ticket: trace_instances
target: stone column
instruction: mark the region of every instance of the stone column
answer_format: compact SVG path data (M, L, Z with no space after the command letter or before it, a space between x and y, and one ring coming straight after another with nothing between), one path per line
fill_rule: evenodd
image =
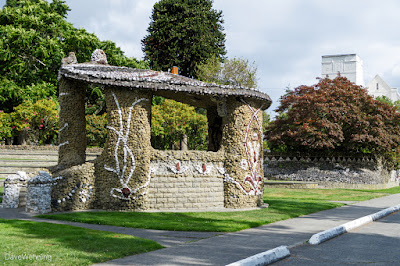
M53 184L53 180L49 173L43 171L39 171L39 175L33 178L28 181L27 190L26 202L26 206L25 210L26 212L43 214L46 213L51 212L51 193Z
M232 208L244 208L255 207L263 204L262 198L264 186L262 164L263 160L262 151L262 111L260 107L253 103L244 101L238 98L230 97L227 102L227 115L224 119L222 145L225 154L224 173L225 177L224 188L224 199L225 207Z
M86 138L85 102L85 96L86 90L85 85L76 81L73 81L63 78L59 81L59 96L60 110L59 115L60 119L59 140L59 155L58 164L69 166L81 164L85 162Z
M150 159L152 147L151 146L150 118L152 94L146 91L136 90L114 87L110 87L105 90L108 120L108 133L107 140L102 154L95 164L96 188L97 208L120 210L127 210L144 209L148 207L144 205L144 199L150 180Z
M20 205L21 189L26 187L27 183L29 179L25 172L19 171L14 175L7 176L7 177L4 183L4 192L3 201L1 205L4 208L18 208Z

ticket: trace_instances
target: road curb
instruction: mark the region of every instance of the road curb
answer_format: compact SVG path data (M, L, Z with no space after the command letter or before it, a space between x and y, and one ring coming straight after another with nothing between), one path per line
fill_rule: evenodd
M282 246L275 248L252 256L242 260L232 263L226 266L250 266L267 265L280 260L286 257L290 256L290 252L287 246Z
M346 223L341 225L321 232L313 235L309 240L308 243L312 245L317 245L328 240L345 233L355 229L368 223L375 221L400 210L400 204L385 209L370 215L365 216L360 218Z

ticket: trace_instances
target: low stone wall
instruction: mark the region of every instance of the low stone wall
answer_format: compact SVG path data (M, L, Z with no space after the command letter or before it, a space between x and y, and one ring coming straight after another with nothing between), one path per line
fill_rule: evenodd
M93 203L95 198L94 183L94 162L88 162L84 164L53 172L52 175L55 181L51 194L51 203L53 211L80 210L94 208Z
M148 190L147 207L150 209L166 210L171 209L201 209L224 208L224 176L217 170L223 167L223 161L221 161L221 153L215 152L189 151L166 151L154 150L152 156L150 168L152 170L151 179Z
M176 209L199 209L220 208L224 208L224 197L223 178L219 177L209 177L191 176L181 177L153 176L149 188L149 195L148 197L149 209L167 210Z
M346 157L295 157L272 155L266 154L264 161L264 176L269 180L301 181L312 182L316 182L320 187L339 188L385 188L399 185L399 177L398 172L388 170L383 167L381 162L369 157L356 158Z

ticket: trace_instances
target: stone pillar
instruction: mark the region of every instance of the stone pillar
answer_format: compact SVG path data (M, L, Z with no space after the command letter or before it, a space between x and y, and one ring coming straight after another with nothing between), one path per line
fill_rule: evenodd
M58 164L61 165L69 166L81 164L85 162L86 140L85 100L85 96L86 90L85 85L79 82L69 80L65 78L61 78L59 85L59 96L60 110L59 115L60 119L59 140L59 153Z
M263 204L262 198L264 185L262 164L263 160L262 149L262 111L259 106L250 102L248 103L238 98L229 97L227 103L227 115L224 119L222 145L225 154L224 173L225 177L224 188L224 199L225 207L230 208L246 208L259 206Z
M107 107L108 129L107 141L102 154L95 163L96 189L96 199L97 208L120 210L127 210L146 209L144 198L150 181L150 158L152 150L150 136L151 102L152 94L146 91L126 89L115 87L107 87L105 91L106 103Z
M43 214L46 213L51 212L51 193L53 184L53 180L49 173L43 171L39 171L39 175L29 180L27 187L26 206L25 211L27 212Z
M15 174L16 175L11 175L7 177L4 183L4 193L2 205L3 208L18 208L20 204L20 197L21 189L26 187L27 182L29 179L25 172L20 171Z

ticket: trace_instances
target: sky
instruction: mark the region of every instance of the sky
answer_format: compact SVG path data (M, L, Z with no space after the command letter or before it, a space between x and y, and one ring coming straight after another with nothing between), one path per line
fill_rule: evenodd
M363 61L365 85L378 73L390 86L400 88L400 1L396 0L249 0L214 0L213 8L222 11L223 15L227 54L228 58L239 57L254 62L258 69L258 88L269 95L274 102L267 112L274 115L273 111L279 104L279 99L287 88L293 88L303 85L311 85L317 83L316 78L321 76L321 57L325 55L346 54L357 54ZM158 0L65 0L71 9L66 19L75 26L96 34L101 40L112 40L129 56L142 59L141 40L146 34L153 6ZM5 0L0 0L0 6L4 6Z

